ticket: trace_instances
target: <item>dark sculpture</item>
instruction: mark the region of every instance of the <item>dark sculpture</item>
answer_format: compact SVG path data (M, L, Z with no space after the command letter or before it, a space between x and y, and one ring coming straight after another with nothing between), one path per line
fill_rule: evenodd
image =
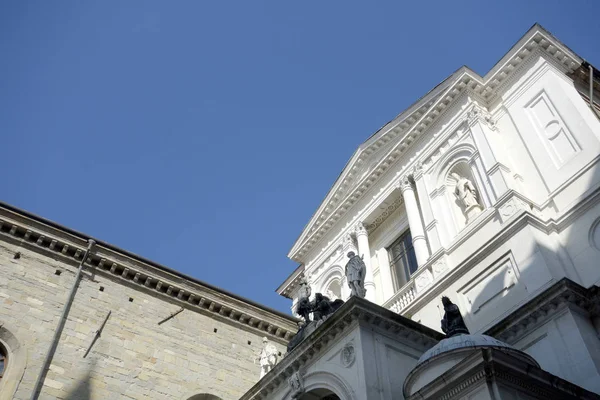
M356 296L362 298L364 298L366 294L366 289L364 288L364 284L366 272L366 266L362 258L355 254L354 252L350 251L347 255L349 259L345 267L345 273L349 286L351 290L351 296Z
M313 317L314 321L322 321L339 308L344 303L342 300L338 299L332 302L328 297L321 294L322 293L316 293L314 302L310 305L312 306Z
M332 302L328 297L316 292L314 301L308 301L311 291L306 281L301 281L301 292L296 311L305 321L298 324L298 330L295 336L288 342L287 351L289 353L301 342L323 323L328 317L344 304L344 301L338 299ZM309 314L313 312L313 319L311 322Z
M449 298L443 295L442 300L445 312L443 319L441 321L441 330L445 333L447 338L457 335L462 334L468 334L470 333L464 322L458 306L451 302Z
M310 318L309 315L312 311L312 306L310 300L311 293L311 289L307 282L304 278L300 283L299 295L299 299L296 308L296 313L301 316L304 320L306 324L310 322Z
M304 338L304 332L306 327L305 323L300 322L299 324L298 322L298 330L296 334L291 338L287 345L287 353L286 355L290 353Z

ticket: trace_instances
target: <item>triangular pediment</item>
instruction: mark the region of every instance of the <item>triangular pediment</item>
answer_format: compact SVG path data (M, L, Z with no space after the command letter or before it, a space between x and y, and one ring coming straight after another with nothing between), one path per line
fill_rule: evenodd
M438 118L456 99L466 91L486 103L493 99L498 88L536 48L540 48L564 66L567 70L572 71L581 65L582 59L572 52L544 29L536 23L484 77L463 66L434 88L410 107L376 132L357 149L292 248L288 256L295 261L303 262L303 255L312 248L362 195L371 187Z

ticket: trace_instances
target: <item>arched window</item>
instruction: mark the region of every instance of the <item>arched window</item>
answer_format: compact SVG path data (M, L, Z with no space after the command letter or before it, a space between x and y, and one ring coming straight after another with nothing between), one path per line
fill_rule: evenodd
M2 380L2 378L6 369L7 365L7 352L3 345L0 342L0 380Z

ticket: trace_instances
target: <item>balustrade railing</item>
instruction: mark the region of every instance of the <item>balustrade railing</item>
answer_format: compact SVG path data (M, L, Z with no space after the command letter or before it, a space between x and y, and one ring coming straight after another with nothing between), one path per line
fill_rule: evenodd
M411 280L402 288L391 297L384 305L384 307L388 308L397 313L399 313L411 303L415 299L416 295L416 291L414 281Z

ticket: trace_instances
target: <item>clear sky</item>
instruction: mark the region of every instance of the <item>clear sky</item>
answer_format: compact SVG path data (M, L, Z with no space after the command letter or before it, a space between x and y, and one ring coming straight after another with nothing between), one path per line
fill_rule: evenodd
M286 254L359 143L463 64L484 75L535 22L539 22L579 55L600 68L600 0L437 1L210 1L206 0L44 1L5 1L0 4L0 127L2 155L1 200L228 290L283 311L289 311L290 302L273 291L296 267Z

